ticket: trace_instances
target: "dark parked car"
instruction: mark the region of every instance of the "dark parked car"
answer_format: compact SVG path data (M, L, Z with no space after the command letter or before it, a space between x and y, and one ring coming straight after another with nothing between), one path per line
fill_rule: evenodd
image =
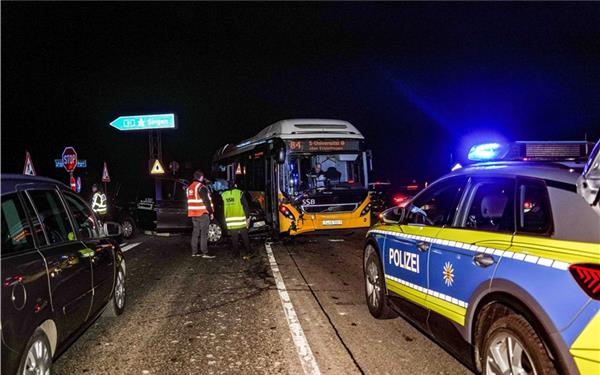
M192 224L187 215L187 206L186 189L189 184L188 180L165 176L154 179L143 179L132 197L117 197L117 201L114 205L113 217L123 225L123 238L133 237L138 230L162 232L187 232L192 230ZM211 200L216 212L215 217L209 227L208 239L212 244L221 240L226 230L224 223L220 193L227 186L221 181L207 184L210 190ZM253 201L251 197L247 196L250 206L250 236L264 234L269 228L266 223L260 206ZM155 199L155 180L160 182L162 195L160 200Z
M61 183L47 178L3 174L1 180L1 269L2 273L1 302L1 338L2 342L1 363L2 374L48 374L53 360L101 315L116 316L121 314L125 307L125 262L118 243L108 236L120 236L121 228L117 223L105 223L104 227L99 227L97 219L87 203Z

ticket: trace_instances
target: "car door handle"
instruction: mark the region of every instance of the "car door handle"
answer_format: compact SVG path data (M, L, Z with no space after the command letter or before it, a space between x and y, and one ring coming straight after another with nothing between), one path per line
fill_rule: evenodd
M481 253L474 256L473 257L474 264L480 267L485 268L492 265L495 262L493 257L490 255Z
M425 252L429 250L431 244L427 242L420 242L416 244L417 249L422 252Z

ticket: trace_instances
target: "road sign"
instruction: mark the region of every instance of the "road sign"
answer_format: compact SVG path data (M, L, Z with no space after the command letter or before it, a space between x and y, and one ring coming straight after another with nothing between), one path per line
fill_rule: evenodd
M66 147L63 152L62 155L62 161L64 165L65 170L70 173L74 171L77 166L77 154L74 148L72 147Z
M175 114L169 114L146 115L126 116L121 116L110 122L110 125L121 131L145 130L168 129L172 129L176 128Z
M77 168L87 168L87 160L85 159L78 159L77 162ZM55 168L64 168L64 164L62 160L63 159L54 159L55 164Z
M104 163L103 171L102 173L102 177L101 181L105 183L107 183L111 181L108 171L107 167L107 163L105 161Z
M76 181L73 175L71 175L70 178L70 187L72 191L76 191Z
M155 159L152 165L152 167L150 171L150 174L155 175L161 175L165 173L165 171L162 165L158 159Z
M24 175L28 175L35 176L36 174L32 161L31 157L28 151L26 151L25 162L23 172Z
M79 193L81 192L81 178L79 177L77 177L76 182L76 192Z

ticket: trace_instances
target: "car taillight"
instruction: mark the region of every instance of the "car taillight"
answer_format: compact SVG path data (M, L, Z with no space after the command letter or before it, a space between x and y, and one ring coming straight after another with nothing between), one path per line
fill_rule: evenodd
M280 205L279 210L281 213L289 219L291 220L295 220L295 216L293 214L289 209L289 208L283 205Z
M399 205L400 204L405 200L406 200L406 196L400 194L393 196L393 201L395 205Z
M573 264L569 266L569 270L581 288L592 298L596 300L600 300L600 264Z

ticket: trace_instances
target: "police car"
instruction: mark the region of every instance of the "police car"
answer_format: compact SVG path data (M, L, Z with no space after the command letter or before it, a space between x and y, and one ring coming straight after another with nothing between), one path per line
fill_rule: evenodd
M511 144L490 144L473 146L468 157L478 163L455 170L432 184L404 205L386 210L380 223L372 227L368 233L364 253L364 270L367 304L372 316L382 319L395 317L398 313L426 332L473 370L487 374L600 374L600 212L598 205L600 179L599 142L582 175L582 168L592 145L586 142L518 142Z

